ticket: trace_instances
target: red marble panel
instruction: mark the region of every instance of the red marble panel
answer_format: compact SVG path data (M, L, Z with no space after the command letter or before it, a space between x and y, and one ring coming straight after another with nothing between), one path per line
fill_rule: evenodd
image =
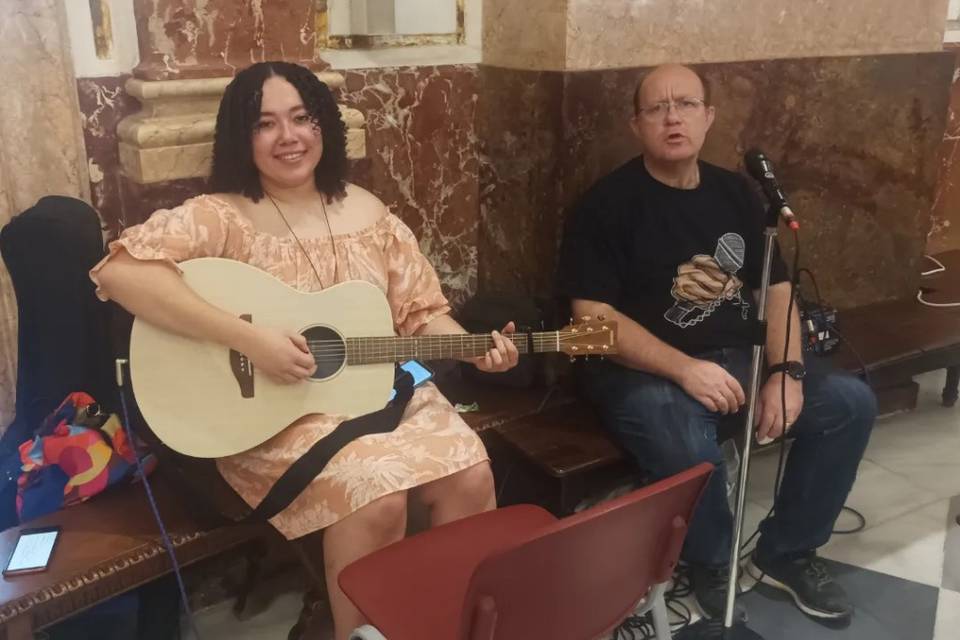
M81 78L77 81L80 112L91 182L91 197L93 206L97 209L110 232L115 234L121 225L123 217L119 178L120 172L116 127L120 120L140 109L140 103L124 91L123 87L129 75L94 78Z
M135 0L134 4L140 48L140 63L133 72L136 77L149 80L163 80L234 75L235 71L254 62L279 59L301 63L319 69L326 65L315 58L316 0L264 0L249 2L237 2L233 0Z
M477 236L479 220L478 167L478 149L475 124L478 84L477 69L472 66L451 65L345 71L346 85L341 93L341 102L361 111L366 118L367 158L354 165L353 180L373 192L413 229L438 272L446 292L456 306L475 291L477 274Z

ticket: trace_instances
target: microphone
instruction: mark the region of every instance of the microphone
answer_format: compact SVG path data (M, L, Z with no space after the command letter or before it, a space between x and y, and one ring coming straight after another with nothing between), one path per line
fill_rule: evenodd
M791 230L799 230L799 224L787 201L786 197L773 172L773 165L763 152L755 148L747 151L743 158L748 172L760 185L771 206L775 208Z

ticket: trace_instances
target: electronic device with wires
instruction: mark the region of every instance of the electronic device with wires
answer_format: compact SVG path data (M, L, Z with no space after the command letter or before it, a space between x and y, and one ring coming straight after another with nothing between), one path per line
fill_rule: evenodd
M839 335L836 331L837 317L837 310L832 307L804 300L800 298L798 306L801 326L801 334L802 346L805 353L810 353L820 356L829 354L839 347L840 341Z

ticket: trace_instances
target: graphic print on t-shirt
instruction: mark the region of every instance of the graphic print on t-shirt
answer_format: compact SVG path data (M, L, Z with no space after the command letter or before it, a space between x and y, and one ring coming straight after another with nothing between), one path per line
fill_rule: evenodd
M741 317L746 320L750 306L741 294L743 283L735 274L744 266L745 241L738 233L727 233L719 238L714 256L699 254L678 266L671 291L675 302L664 314L665 319L682 328L690 327L706 319L726 301L741 307Z

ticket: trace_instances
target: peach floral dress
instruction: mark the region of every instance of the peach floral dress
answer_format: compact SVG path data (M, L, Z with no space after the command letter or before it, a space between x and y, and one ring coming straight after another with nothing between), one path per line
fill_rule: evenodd
M335 263L329 237L301 239L322 280L321 284L294 239L259 232L231 203L210 194L190 199L177 208L155 212L145 223L126 229L110 247L108 256L90 272L95 282L98 270L114 255L123 249L136 259L174 263L193 258L214 256L238 260L266 271L300 291L316 291L345 280L365 280L378 286L387 296L397 334L409 336L432 319L450 311L435 272L421 251L411 230L391 213L366 229L336 236L338 271L334 282ZM489 459L482 443L433 384L418 386L396 431L360 437L342 449L297 499L270 521L289 540L329 526L379 497L436 480ZM246 452L216 460L222 477L252 506L257 505L280 475L316 442L334 430L347 416L314 414L303 417L266 442Z

